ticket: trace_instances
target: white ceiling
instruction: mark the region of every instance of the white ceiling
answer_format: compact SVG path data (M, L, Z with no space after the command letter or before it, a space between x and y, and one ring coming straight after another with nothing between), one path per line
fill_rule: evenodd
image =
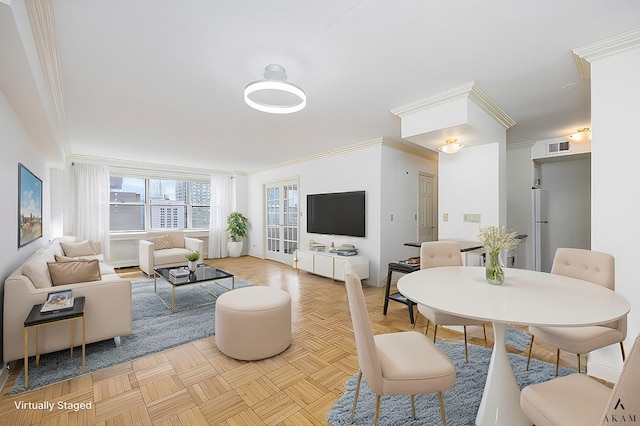
M473 81L517 123L507 131L508 144L565 135L590 124L589 80L579 77L572 50L640 27L640 3L636 0L489 0L481 1L459 0L334 0L312 1L286 0L263 1L161 0L53 0L62 89L66 155L100 157L206 169L251 172L275 164L383 137L400 141L400 119L389 110ZM309 105L303 111L289 115L272 115L252 110L243 101L243 89L249 82L261 79L265 66L274 62L285 66L290 81L306 90ZM570 91L561 88L572 82L577 86Z

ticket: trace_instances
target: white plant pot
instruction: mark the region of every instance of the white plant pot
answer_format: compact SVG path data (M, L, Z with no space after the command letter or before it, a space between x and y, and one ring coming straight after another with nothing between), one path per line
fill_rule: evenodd
M229 240L228 245L229 257L240 257L243 247L243 242L241 241L234 242Z
M195 271L197 267L197 261L188 261L188 268L191 272L195 272Z

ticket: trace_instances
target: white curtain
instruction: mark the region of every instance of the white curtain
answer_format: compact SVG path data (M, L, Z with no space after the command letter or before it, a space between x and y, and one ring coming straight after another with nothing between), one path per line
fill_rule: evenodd
M228 251L227 244L228 240L227 223L227 218L232 211L232 176L212 175L211 180L210 224L208 258L222 258L228 256Z
M104 257L109 260L109 217L110 209L109 205L110 187L108 167L94 164L85 164L73 163L72 168L72 181L75 201L72 224L72 235L82 238L100 242L102 246Z

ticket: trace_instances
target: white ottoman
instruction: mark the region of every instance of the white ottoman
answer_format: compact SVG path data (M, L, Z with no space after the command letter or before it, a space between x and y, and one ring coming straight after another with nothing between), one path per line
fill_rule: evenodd
M216 343L221 352L230 357L240 360L257 360L267 358L278 354L287 349L291 342L291 302L289 294L281 289L264 286L238 288L227 292L217 298L215 312L215 335Z

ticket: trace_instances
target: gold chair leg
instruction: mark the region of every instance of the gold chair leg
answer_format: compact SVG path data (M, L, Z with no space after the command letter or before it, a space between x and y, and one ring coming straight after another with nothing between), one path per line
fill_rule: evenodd
M467 331L466 326L463 326L464 335L465 353L465 363L468 363L468 346Z
M626 357L625 352L623 341L621 341L620 344L621 351L623 363L626 361Z
M526 371L528 371L531 357L533 344L534 340L534 335L531 335L531 339L529 348L527 362L526 367Z
M360 369L358 377L356 390L355 395L354 402L351 415L350 423L353 424L355 414L356 406L358 399L362 376L362 372Z
M558 376L559 364L560 349L557 349L556 364L556 369L555 373L556 377Z
M413 420L416 420L415 405L415 398L413 394L411 396L412 415Z
M443 426L446 426L446 421L445 410L444 405L443 396L442 392L438 392L439 403L440 407L442 423Z
M433 343L437 342L436 341L437 329L438 331L438 325L434 323L434 330Z
M485 344L485 347L488 347L488 343L487 338L486 327L484 323L482 326L483 328Z
M582 372L581 371L581 359L580 354L577 354L577 359L578 373Z
M376 400L376 407L374 425L377 426L378 426L379 416L380 411L381 395L377 395Z

